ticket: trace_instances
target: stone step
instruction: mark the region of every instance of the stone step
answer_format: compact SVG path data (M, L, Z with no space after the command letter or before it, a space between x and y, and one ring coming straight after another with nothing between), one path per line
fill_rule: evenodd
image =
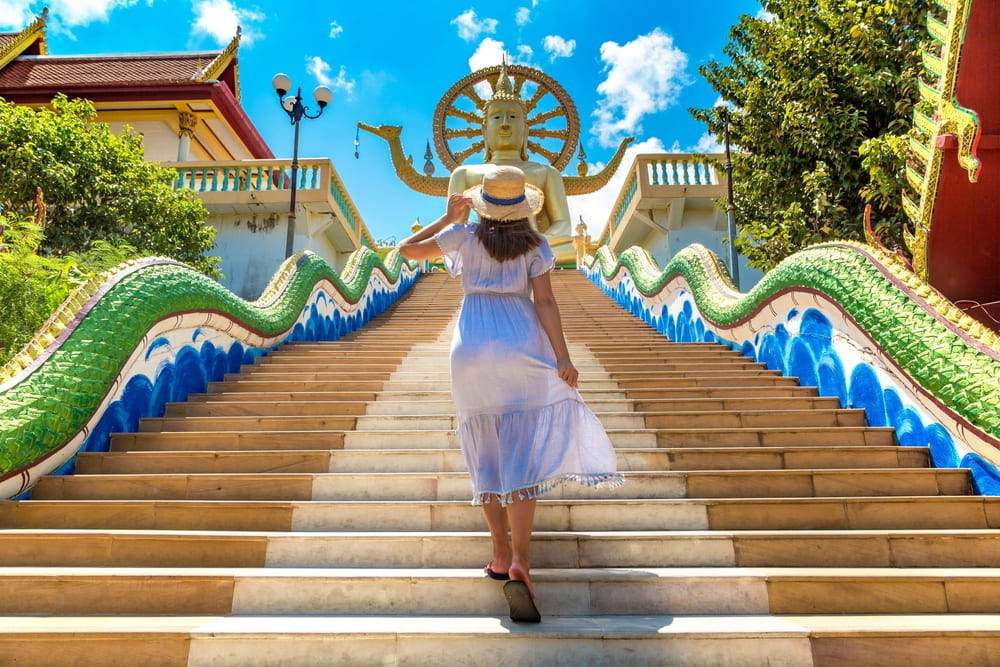
M164 527L123 529L7 528L0 543L0 554L5 567L237 567L302 568L325 567L402 568L470 568L480 572L491 551L489 534L485 530L460 532L405 531L291 532L287 530L182 530L171 525L195 518L196 507L174 513L164 512L156 519ZM769 567L866 568L995 568L1000 539L995 529L767 531L741 530L634 531L550 530L542 525L532 540L532 568ZM42 519L43 502L27 510ZM138 519L118 511L117 518L138 524ZM92 509L101 513L106 504L93 504ZM66 521L51 511L51 519Z
M247 401L288 401L315 400L334 401L421 400L434 399L451 401L451 396L449 384L426 386L418 390L346 391L341 390L327 391L301 391L297 389L271 392L261 391L242 391L237 394L193 394L188 397L188 402ZM628 398L637 401L712 400L747 398L747 390L740 387L694 387L628 390L589 389L583 386L579 393L589 405L591 400ZM761 399L804 398L820 400L815 387L783 386L768 386L752 388L753 397Z
M651 389L660 390L673 388L696 387L702 388L711 387L733 387L750 388L774 386L798 386L798 378L784 377L769 371L746 371L739 374L693 376L678 378L659 378L619 379L615 381L619 388L628 390L645 389Z
M459 445L455 431L393 431L389 430L357 431L331 429L324 431L252 431L230 432L223 431L114 433L111 437L110 451L216 451L293 449L302 450L329 449L457 449ZM750 429L733 428L657 429L606 429L615 447L696 447L792 447L889 446L895 444L894 430L888 427L841 427L834 429L823 427L779 427Z
M744 357L737 357L713 359L692 360L688 358L670 361L651 359L645 362L634 358L626 360L601 359L600 364L607 371L614 374L641 373L645 371L656 372L679 371L691 371L716 369L731 370L754 370L768 371L766 364L759 363Z
M337 364L354 359L362 363L390 361L401 362L415 349L423 349L425 344L405 344L390 347L384 346L348 344L340 342L335 346L328 344L322 347L318 346L311 350L304 350L298 347L298 343L292 343L281 347L278 352L272 352L256 358L250 368L291 364L307 364L314 359L324 363Z
M450 430L458 428L458 418L452 413L409 415L350 415L338 416L334 413L321 416L190 416L141 419L138 427L141 432L238 431L261 429L266 431L347 429L360 431L427 430ZM640 413L636 412L597 412L598 416L605 429L680 428L696 428L700 426L719 428L834 427L847 426L864 427L865 419L863 410L816 410L697 412Z
M162 615L228 614L247 615L297 614L446 615L503 615L507 608L498 583L484 576L482 569L336 568L94 568L0 567L0 615L45 614L92 615L121 614ZM706 615L764 614L833 614L1000 613L1000 569L990 568L681 568L536 568L531 575L542 616L701 614Z
M1000 502L981 496L797 498L792 502L782 498L538 500L535 526L540 530L760 530L969 529L1000 528ZM99 500L91 501L37 501L11 506L0 503L0 525L7 527L23 526L96 527L98 516L118 527L158 527L181 530L216 529L248 530L269 529L321 531L338 530L476 531L484 528L482 510L466 501L277 501Z
M376 401L387 401L404 402L434 400L451 402L451 395L449 385L428 385L418 390L349 391L311 392L290 391L286 392L240 392L236 394L192 394L189 398L189 403L243 402L250 403L265 401L271 402L300 401L362 401L368 403ZM588 404L593 400L625 400L626 392L618 390L600 390L584 388L580 390L581 395ZM779 388L775 391L767 391L773 388L762 388L759 393L766 393L770 396L783 396L789 393L789 388ZM733 390L716 390L710 393L721 392L722 396L733 394ZM807 391L801 396L810 396ZM681 393L691 393L685 390Z
M369 414L369 403L364 401L237 401L215 399L211 401L203 401L183 403L168 403L165 407L164 419L170 419L198 417L303 416L356 416ZM445 408L447 404L443 402L434 403L436 413L438 408Z
M733 356L741 356L741 353L724 346L713 343L681 343L670 341L660 334L653 334L648 341L639 341L627 339L618 341L608 340L589 340L585 342L586 346L594 352L605 352L611 354L625 354L637 352L647 352L668 351L680 356L694 354ZM585 328L581 333L589 335L591 331Z
M220 382L208 382L208 392L216 394L225 393L239 394L243 392L326 392L361 391L378 392L389 388L399 391L420 391L426 389L428 380L393 381L390 388L388 380L270 380L242 379ZM687 379L652 381L628 381L620 383L608 380L593 380L581 379L581 385L593 389L616 390L621 388L629 382L661 382L665 384L675 383L679 386L694 386L695 379ZM725 378L708 380L709 383L718 382L723 386L745 386L753 380L768 384L783 378ZM443 387L449 387L449 380L446 376L435 380Z
M387 665L522 664L595 664L662 665L666 655L675 664L745 667L861 664L876 667L905 664L911 667L950 665L958 654L968 665L989 665L1000 650L1000 616L919 614L906 616L825 616L719 615L548 617L539 626L508 623L505 616L341 616L319 615L147 617L141 616L52 617L11 616L0 627L0 657L30 665L49 664L56 653L64 663L83 667L132 664L240 667L251 664L292 664L305 667L346 664L362 667Z
M468 471L460 450L410 450L348 450L200 452L194 451L80 453L77 457L76 472L80 474L155 473L203 473L352 472L453 472ZM840 469L848 459L854 469L875 468L925 468L930 466L929 448L905 447L871 447L803 448L784 447L778 448L633 449L622 448L617 451L618 469L624 471L682 470L791 469Z
M639 401L654 400L696 399L745 398L748 394L759 398L772 397L806 397L815 398L819 396L816 387L803 387L795 385L755 386L749 389L738 386L709 386L707 382L696 386L672 387L639 389L631 388L622 392L631 400ZM586 400L587 395L581 391Z
M675 359L681 361L694 361L718 359L738 359L752 361L748 357L744 357L742 353L723 346L711 344L696 344L674 343L661 338L650 342L636 342L628 340L613 342L599 342L591 341L576 343L586 347L589 351L602 360L634 361L637 356L644 358L648 356L652 359Z
M213 473L76 475L43 477L32 490L32 497L42 500L75 499L281 500L410 501L472 500L472 488L467 472L411 473ZM627 499L811 497L930 496L951 496L971 493L971 477L967 470L910 469L868 470L746 470L660 472L625 472L625 486L595 489L577 484L560 485L545 496L554 499Z
M731 411L754 410L841 410L839 401L836 397L801 396L722 397L714 398L672 398L644 399L633 401L631 409L637 412L691 412L710 413Z
M236 374L226 374L222 382L349 382L387 380L410 382L424 381L450 383L450 373L447 363L429 361L422 365L412 364L382 371L305 369L295 372L284 369L258 369ZM735 372L746 378L767 377L780 377L773 371L754 368L743 369L729 365L697 366L687 369L654 369L606 372L600 365L574 364L579 372L581 385L597 380L670 380L693 378L732 378Z

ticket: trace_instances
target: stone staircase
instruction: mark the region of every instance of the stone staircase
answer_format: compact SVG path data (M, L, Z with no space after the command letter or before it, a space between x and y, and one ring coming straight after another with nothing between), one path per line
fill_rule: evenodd
M170 405L164 418L143 420L140 433L113 435L112 452L80 454L76 476L44 478L28 501L0 503L0 665L499 665L503 664L890 665L1000 664L1000 568L1000 499L972 496L966 471L930 469L927 449L897 447L891 430L865 427L863 412L847 409L716 344L673 344L616 306L576 271L556 271L552 277L585 399L602 420L616 447L626 486L601 492L570 485L545 496L538 504L531 560L542 624L511 624L499 584L482 575L491 550L481 508L470 506L471 488L456 441L447 370L448 345L461 297L459 285L442 274L426 274L402 300L364 329L333 344L290 344L183 404Z

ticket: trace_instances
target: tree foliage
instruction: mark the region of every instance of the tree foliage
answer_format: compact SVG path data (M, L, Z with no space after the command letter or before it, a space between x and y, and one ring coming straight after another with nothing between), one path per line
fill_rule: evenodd
M173 170L144 161L142 139L129 130L116 137L107 124L93 122L97 115L91 102L84 100L69 100L61 94L52 101L52 108L37 110L0 101L0 207L7 215L34 218L38 210L37 192L40 187L44 196L46 223L39 253L58 257L74 252L86 252L99 240L115 245L126 243L145 255L164 255L187 263L212 276L218 275L218 258L204 256L213 246L215 229L206 225L207 211L191 192L172 190Z
M762 0L765 13L756 17L744 15L731 32L725 51L730 63L711 61L699 70L731 108L731 142L740 148L733 151L733 188L739 232L735 243L752 265L766 270L806 245L830 239L862 239L864 207L871 203L873 227L887 245L900 245L905 218L901 202L906 135L910 126L920 70L920 47L927 38L926 17L933 0ZM691 109L691 113L721 137L720 115L715 109Z
M63 257L38 255L38 248L44 237L43 228L36 221L0 211L0 364L5 363L23 348L70 293L74 289L95 274L137 256L136 249L123 242L116 244L101 240L95 241L87 251L67 254Z

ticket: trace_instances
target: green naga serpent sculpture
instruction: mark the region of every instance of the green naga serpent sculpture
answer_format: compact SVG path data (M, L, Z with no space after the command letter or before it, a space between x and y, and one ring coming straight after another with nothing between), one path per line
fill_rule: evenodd
M787 258L744 295L735 289L720 258L697 244L680 251L662 271L644 249L632 248L616 258L606 246L589 258L584 272L624 307L675 341L719 341L787 375L797 376L803 385L818 386L821 394L839 396L843 405L866 408L869 424L895 426L900 444L930 445L936 465L971 467L979 491L1000 494L1000 336L954 306L912 271L896 255L872 245L842 242L816 245ZM894 411L889 404L899 399L900 404Z
M136 260L100 275L74 291L27 347L0 371L0 498L13 497L29 488L38 477L71 465L77 449L106 450L109 431L135 430L138 418L160 414L166 401L183 400L190 391L204 391L206 383L238 369L240 365L288 340L333 340L357 328L390 305L419 276L419 268L392 252L384 263L375 252L363 247L351 256L341 276L315 254L301 253L286 260L259 299L249 303L187 266L162 257Z

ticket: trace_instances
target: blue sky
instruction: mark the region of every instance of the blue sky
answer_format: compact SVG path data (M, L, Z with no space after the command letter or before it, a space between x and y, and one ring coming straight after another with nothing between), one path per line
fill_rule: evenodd
M497 64L503 52L514 63L533 66L559 82L573 100L580 116L581 136L592 173L609 160L622 136L637 138L631 153L711 151L717 143L687 110L719 104L718 94L699 76L698 67L712 59L723 60L730 27L745 13L759 14L759 0L718 0L706 5L686 0L515 0L509 3L487 3L475 0L420 2L377 0L346 2L211 0L0 0L0 32L23 29L46 4L49 8L49 51L52 55L159 52L220 48L228 43L242 26L239 66L242 105L276 156L290 158L294 134L269 82L277 71L287 73L309 103L316 85L327 85L334 91L334 100L319 119L303 121L300 132L300 157L330 157L375 239L404 238L416 218L427 224L442 212L443 200L413 192L395 178L386 142L362 131L359 160L353 156L357 121L403 126L402 146L421 170L426 142L432 139L432 115L439 100L454 83L476 69ZM617 179L601 193L569 199L574 221L582 215L592 235L602 230L620 186ZM443 166L435 159L437 176L446 175ZM566 172L575 175L575 158Z

